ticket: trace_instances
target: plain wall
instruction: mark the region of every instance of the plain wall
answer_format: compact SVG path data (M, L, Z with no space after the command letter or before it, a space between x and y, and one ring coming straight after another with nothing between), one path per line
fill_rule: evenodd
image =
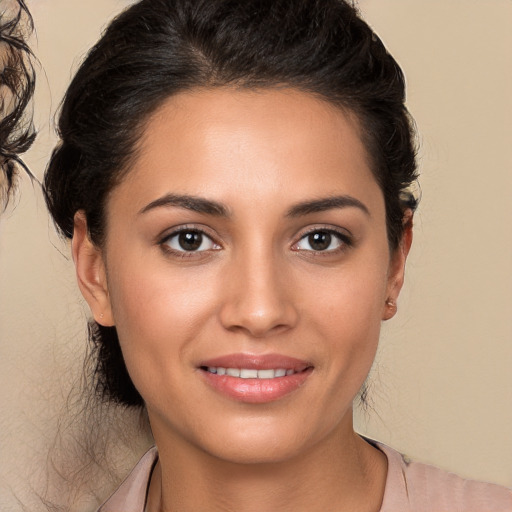
M359 431L389 444L415 458L470 477L512 486L512 113L512 2L508 0L360 0L361 11L405 70L408 84L408 105L419 127L422 200L416 218L415 239L397 317L384 325L380 353L371 377L370 411L358 413L356 421ZM39 188L23 176L17 199L0 218L0 510L22 510L16 496L37 511L34 495L46 470L46 453L70 408L67 397L79 380L84 349L86 310L77 292L68 245L59 240L47 215ZM52 118L66 87L83 54L97 38L109 18L130 3L122 0L28 0L38 30L32 46L40 61L35 111L40 136L25 160L40 179L55 140ZM126 457L120 455L119 476L124 473L148 441L141 438ZM109 485L92 481L90 485L107 494Z

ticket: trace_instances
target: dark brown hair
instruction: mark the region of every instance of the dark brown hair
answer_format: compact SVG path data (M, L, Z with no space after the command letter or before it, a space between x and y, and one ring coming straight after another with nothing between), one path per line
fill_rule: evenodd
M123 178L149 115L167 98L181 91L197 87L271 88L285 85L313 94L336 106L351 111L358 117L374 175L384 194L389 244L392 251L398 246L402 236L404 210L416 204L403 194L416 178L414 131L405 103L405 82L401 69L377 36L360 17L352 4L340 0L142 0L116 18L90 52L71 83L62 106L59 122L60 143L54 151L46 173L44 186L47 205L58 227L66 237L72 238L74 214L80 209L85 212L92 241L101 248L105 235L104 211L109 192ZM90 335L97 348L97 388L104 397L129 406L143 404L126 371L115 328L101 326L93 322L90 326Z
M26 41L33 29L31 16L23 0L18 0L15 4L15 8L0 13L0 159L1 184L0 191L0 206L5 205L13 188L16 168L21 167L33 178L32 174L19 156L29 149L35 138L35 132L30 113L28 108L34 92L35 84L35 75L32 59L33 55Z

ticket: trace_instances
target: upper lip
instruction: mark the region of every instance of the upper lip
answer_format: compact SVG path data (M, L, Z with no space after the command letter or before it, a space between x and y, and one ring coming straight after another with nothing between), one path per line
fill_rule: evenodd
M306 361L291 357L279 354L273 354L257 355L251 354L237 353L217 357L203 361L199 365L199 367L215 367L249 369L259 369L263 370L270 369L292 369L296 372L300 372L313 365Z

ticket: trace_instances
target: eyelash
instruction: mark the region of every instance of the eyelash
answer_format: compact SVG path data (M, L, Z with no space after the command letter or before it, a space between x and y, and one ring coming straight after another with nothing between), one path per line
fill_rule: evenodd
M221 249L220 245L214 241L213 237L204 230L196 227L187 226L183 226L164 236L158 243L164 252L178 258L185 258L196 257L199 255L204 256L211 251L215 251ZM202 236L201 245L204 243L205 239L210 241L210 242L214 247L209 249L200 251L194 250L180 250L172 248L169 244L173 239L184 233L196 234Z
M292 247L292 250L303 253L308 253L308 256L317 257L322 257L331 256L343 252L352 247L354 244L352 236L346 232L329 227L316 226L311 228L301 235L298 242L295 242ZM333 249L316 250L312 249L301 249L297 247L300 242L317 233L322 233L330 235L337 239L341 245Z
M212 251L216 251L222 248L205 230L195 227L187 226L183 226L164 236L158 243L164 252L179 258L188 258L192 257L205 256ZM291 249L296 252L305 253L313 257L323 257L340 253L353 246L353 241L351 236L345 232L329 227L314 226L302 234L297 242L292 245ZM202 237L200 248L206 238L213 247L201 251L195 250L181 250L175 249L170 246L169 242L185 233L196 234ZM340 246L333 249L316 250L312 249L302 249L297 246L312 235L319 233L327 234L336 238L339 242Z

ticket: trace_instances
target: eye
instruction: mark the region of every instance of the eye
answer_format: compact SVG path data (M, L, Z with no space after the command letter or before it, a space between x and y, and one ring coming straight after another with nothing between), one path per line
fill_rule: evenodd
M294 245L293 249L299 251L329 252L333 252L343 248L343 247L351 245L350 238L346 235L337 232L333 230L321 229L317 229L310 232L305 235Z
M188 252L201 252L220 248L211 238L200 230L186 229L170 235L163 240L162 244L172 251L181 253Z

